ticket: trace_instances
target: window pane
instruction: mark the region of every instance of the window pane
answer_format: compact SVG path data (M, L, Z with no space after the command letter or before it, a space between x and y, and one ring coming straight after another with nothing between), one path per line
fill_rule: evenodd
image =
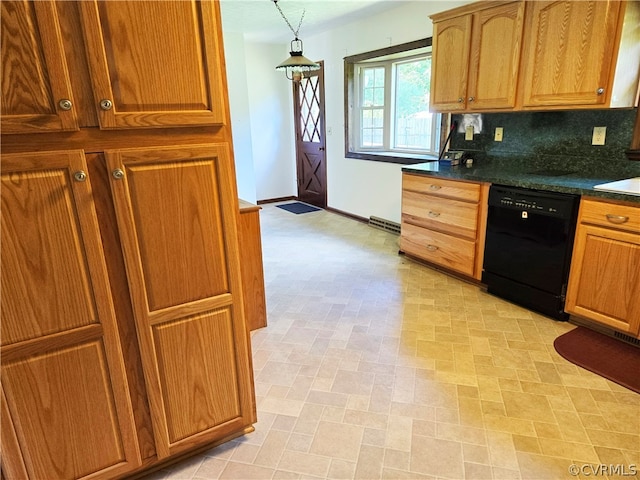
M394 121L395 128L394 137L394 147L410 149L431 149L432 141L433 124L436 115L429 112L429 97L431 58L421 58L413 61L395 64L395 77L396 83Z

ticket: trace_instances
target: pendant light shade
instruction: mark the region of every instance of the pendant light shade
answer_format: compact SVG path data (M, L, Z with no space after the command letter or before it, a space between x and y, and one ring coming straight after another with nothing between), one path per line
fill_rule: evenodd
M312 71L320 69L320 65L310 60L303 55L302 41L296 38L291 41L291 45L290 57L275 67L278 70L284 70L287 78L290 80L298 81L304 77L304 72Z

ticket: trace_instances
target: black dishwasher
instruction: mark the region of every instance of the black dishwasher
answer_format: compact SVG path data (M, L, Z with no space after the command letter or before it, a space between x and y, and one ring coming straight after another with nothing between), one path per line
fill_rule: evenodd
M497 185L492 185L489 192L487 226L482 282L487 285L488 292L546 315L558 320L566 320L569 316L563 311L572 250L579 199L577 195Z

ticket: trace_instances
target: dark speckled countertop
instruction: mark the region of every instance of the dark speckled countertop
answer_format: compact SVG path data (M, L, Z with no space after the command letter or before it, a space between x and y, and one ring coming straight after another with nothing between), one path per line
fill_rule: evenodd
M466 180L526 188L575 194L640 203L640 196L614 193L594 190L592 186L628 178L640 177L640 162L629 162L627 167L614 173L603 171L598 172L584 168L580 165L570 166L566 165L561 168L547 167L540 165L507 164L503 162L494 162L490 161L476 162L470 166L465 165L453 166L441 164L437 161L405 166L401 169L404 172L435 176L457 180Z

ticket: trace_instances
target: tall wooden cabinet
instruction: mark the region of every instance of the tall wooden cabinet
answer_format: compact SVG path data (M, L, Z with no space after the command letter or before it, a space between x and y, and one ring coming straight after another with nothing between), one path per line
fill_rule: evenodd
M2 198L1 279L2 478L114 478L146 469L206 445L212 445L251 430L256 418L249 336L245 321L237 231L238 209L218 2L210 1L37 2L10 0L2 1Z

